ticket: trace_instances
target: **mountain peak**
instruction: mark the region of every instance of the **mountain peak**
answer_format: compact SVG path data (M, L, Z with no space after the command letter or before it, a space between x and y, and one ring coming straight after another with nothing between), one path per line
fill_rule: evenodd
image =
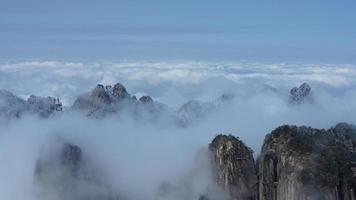
M310 95L311 91L311 89L310 85L304 82L303 84L302 84L298 87L293 87L290 91L290 103L295 104L300 104L304 102Z
M214 138L209 147L212 154L212 159L215 166L217 182L221 188L225 191L234 199L239 199L243 200L256 199L257 187L256 188L257 179L253 154L252 150L248 147L238 138L231 135L222 135L220 134Z
M142 96L139 100L140 102L145 103L152 103L153 101L153 99L149 96Z
M116 83L113 88L112 94L114 94L112 95L118 98L126 98L130 97L130 95L127 91L125 87L120 83Z

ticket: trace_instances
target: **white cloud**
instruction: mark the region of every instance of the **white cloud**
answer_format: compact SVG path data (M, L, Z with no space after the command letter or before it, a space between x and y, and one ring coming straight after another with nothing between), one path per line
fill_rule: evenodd
M8 124L0 124L0 170L0 195L6 195L7 199L36 199L32 183L34 163L38 157L38 149L53 135L59 136L82 147L84 152L108 175L110 183L116 188L124 191L134 199L153 199L162 182L167 181L177 184L195 168L193 161L197 152L205 148L217 133L230 133L239 137L258 154L265 135L278 126L284 124L306 125L321 128L327 128L338 122L343 121L355 123L356 103L356 66L348 65L332 65L237 63L171 62L161 62L73 63L46 61L47 62L25 62L0 65L0 86L24 98L32 94L59 97L69 106L79 94L89 91L98 83L111 84L122 82L131 94L143 95L148 94L174 108L191 99L212 100L224 93L234 93L236 97L231 104L220 110L214 111L199 124L186 128L139 123L131 120L130 116L123 118L110 117L100 121L88 119L75 113L67 113L56 118L45 120L27 118ZM310 82L314 103L291 107L287 102L290 88L298 85L305 81ZM204 177L195 180L199 186L209 185Z
M290 87L305 81L320 84L324 84L329 87L340 88L354 86L356 79L356 68L352 65L340 65L290 64L238 63L216 63L183 61L181 62L155 62L151 61L145 62L122 62L82 63L50 61L35 61L31 62L10 63L0 64L0 84L3 89L7 89L21 96L29 96L30 94L58 96L63 100L66 105L70 105L77 94L91 90L97 83L112 84L116 82L122 82L134 93L140 92L145 93L149 93L154 90L153 94L158 100L161 96L165 96L164 91L158 91L157 87L163 84L173 85L176 88L186 88L187 85L194 87L201 84L205 81L211 79L219 79L222 81L232 81L236 83L247 83L255 84L256 82L269 85ZM186 95L184 91L176 91L182 95ZM192 97L187 94L187 98Z

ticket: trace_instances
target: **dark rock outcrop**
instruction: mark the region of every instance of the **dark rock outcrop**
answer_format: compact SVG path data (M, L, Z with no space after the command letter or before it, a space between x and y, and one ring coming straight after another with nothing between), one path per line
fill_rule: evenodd
M103 118L109 115L116 114L123 114L136 120L141 121L164 121L170 123L178 121L176 116L174 112L165 105L161 103L155 101L149 96L142 96L138 101L136 96L131 96L123 85L118 83L113 86L108 85L104 86L100 84L96 86L96 87L92 92L82 95L76 99L71 109L81 112L87 116L97 118Z
M41 157L37 160L35 168L35 177L37 181L43 183L44 186L47 187L55 185L56 186L65 187L65 181L74 179L78 174L83 165L81 149L77 146L67 143L61 143L59 144L55 143L50 146L46 147L41 153Z
M255 165L252 150L246 146L243 142L234 136L217 135L209 146L210 151L211 151L214 169L216 173L217 182L222 188L225 191L230 195L231 199L246 200L252 200L257 198L257 179Z
M116 113L137 102L136 98L131 97L131 95L127 92L125 87L122 84L118 83L113 86L109 85L106 86L99 84L95 87L93 91L88 94L84 94L78 97L75 101L72 107L74 110L78 110L84 113L85 115L100 118L105 116L108 114Z
M63 143L61 148L57 146L52 149L48 149L48 151L53 151L52 154L48 154L44 155L37 161L35 170L35 174L40 176L49 172L57 170L60 170L68 175L72 176L76 176L78 173L80 169L83 164L82 158L82 154L81 150L78 146L67 143Z
M96 176L94 171L90 170L90 167L84 162L81 147L67 143L63 143L61 144L55 144L46 148L37 162L35 167L34 180L40 191L41 198L46 199L56 199L79 200L116 200L121 199L101 178Z
M259 185L259 195L261 200L282 200L319 199L332 200L336 199L341 200L353 200L356 196L356 130L354 126L347 124L339 124L332 128L327 130L293 126L282 126L274 130L271 134L267 135L261 151L259 163L259 174L260 178Z
M82 152L80 148L78 146L69 144L70 143L65 143L63 146L63 148L61 154L61 164L68 167L70 171L73 175L77 174L80 168L80 166L82 163Z
M139 100L140 102L145 103L153 103L153 99L149 96L142 96Z
M109 104L110 103L114 101L110 93L111 89L111 86L108 86L104 87L103 85L99 84L98 84L92 92L91 91L90 97L95 101L99 103Z
M118 83L116 83L113 88L113 89L112 93L114 97L119 98L129 98L130 96L130 95L126 90L126 89L122 84Z
M290 97L289 102L292 104L300 104L304 102L310 98L311 88L308 83L304 83L299 86L300 87L295 87L290 90Z

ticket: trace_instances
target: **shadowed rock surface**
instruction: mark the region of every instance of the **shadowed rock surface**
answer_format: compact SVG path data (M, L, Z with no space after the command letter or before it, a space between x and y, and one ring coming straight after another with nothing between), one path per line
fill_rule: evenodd
M209 146L212 156L214 171L216 171L216 176L218 184L231 196L231 199L246 200L252 200L257 198L257 179L253 154L252 150L245 145L242 141L235 137L231 135L228 136L224 135L217 135Z
M327 130L293 126L282 126L276 129L270 134L266 136L261 152L259 163L259 174L260 178L259 187L260 200L290 200L311 199L342 200L354 200L356 188L356 130L354 126L345 123L341 123L332 128Z
M90 167L86 165L83 159L82 151L78 146L67 143L63 143L59 144L55 144L50 147L45 148L36 164L34 176L35 176L35 182L39 189L39 194L41 198L60 200L64 199L69 200L116 200L121 199L100 177L96 177L95 172L90 170Z
M142 96L139 100L140 102L145 103L152 103L153 101L151 97L149 96Z
M300 104L306 101L310 98L311 88L307 83L304 83L298 87L295 87L290 90L290 97L289 102L292 104Z

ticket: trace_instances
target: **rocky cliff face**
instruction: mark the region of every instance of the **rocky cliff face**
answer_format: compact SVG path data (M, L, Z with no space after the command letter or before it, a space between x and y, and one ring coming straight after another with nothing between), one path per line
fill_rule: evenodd
M259 194L261 200L283 200L288 199L292 200L309 199L322 199L351 200L355 199L356 183L356 175L355 171L356 163L356 128L347 124L339 124L328 130L315 129L306 127L286 126L282 126L274 130L271 134L267 135L261 151L259 163Z
M245 146L243 142L233 136L219 135L215 138L209 146L212 156L213 165L217 183L233 199L288 200L356 200L356 127L352 125L344 123L340 123L328 130L305 127L290 126L286 125L279 127L266 136L262 149L256 164L259 170L255 170L255 165L251 150Z
M257 198L257 179L253 154L252 150L246 146L243 142L234 136L217 135L209 146L210 152L211 150L213 164L216 175L217 182L222 188L225 191L230 195L231 199L246 200L251 200Z

